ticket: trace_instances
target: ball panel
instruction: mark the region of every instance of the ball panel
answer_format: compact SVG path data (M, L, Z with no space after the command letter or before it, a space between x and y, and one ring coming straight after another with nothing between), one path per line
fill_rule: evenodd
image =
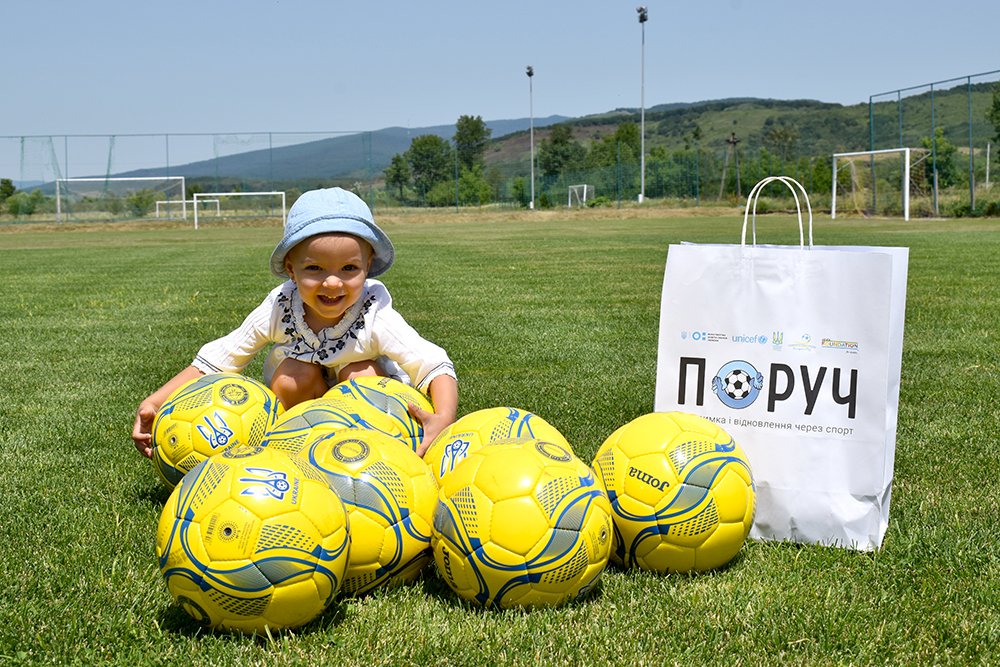
M624 477L621 492L626 496L647 506L654 508L661 506L666 496L672 493L679 483L674 467L662 451L656 451L633 457L623 469L622 473Z
M720 523L742 523L747 515L752 502L752 489L745 476L746 470L740 466L730 466L726 467L716 479L713 488L713 493L719 509L719 517Z
M319 599L332 599L332 590L328 579L313 576L281 586L274 591L268 609L264 614L271 627L282 628L289 628L298 627L312 620L317 616L311 611L312 601Z
M455 422L437 437L427 451L424 457L437 479L440 480L449 473L473 451L483 446L484 442L479 432L474 430L456 430Z
M251 552L258 539L261 523L260 519L254 511L237 500L229 499L215 507L199 524L204 529L201 535L201 542L207 553L207 560L222 562L241 558Z
M463 599L474 602L483 590L483 585L476 569L471 560L466 557L466 552L452 541L445 539L440 541L434 549L433 556L437 571L449 587Z
M636 548L634 559L628 561L628 565L651 571L663 573L670 572L689 572L695 569L696 563L696 554L694 550L671 543L659 540L645 540L641 548Z
M740 550L747 534L742 524L720 524L695 552L695 563L694 568L698 570L708 570L722 567L731 561Z
M475 568L480 589L470 601L483 606L503 606L511 600L525 596L530 590L530 573L523 557L518 554L505 549L491 542L487 542L466 556Z
M542 467L536 455L531 452L525 454L517 441L491 444L488 464L478 470L473 481L475 485L485 493L494 502L509 498L513 498L532 493L537 482Z
M491 517L490 532L491 541L506 550L524 556L530 553L537 545L524 538L528 535L544 535L549 527L548 515L540 509L535 499L529 496L521 496L513 498L508 498L495 503Z

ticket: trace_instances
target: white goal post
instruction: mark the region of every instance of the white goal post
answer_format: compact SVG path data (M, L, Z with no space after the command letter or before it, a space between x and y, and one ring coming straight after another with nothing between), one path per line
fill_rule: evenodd
M593 199L595 190L593 185L585 184L573 185L568 186L568 200L567 207L573 207L574 205L581 206L585 206L586 202Z
M67 204L73 198L112 196L126 195L133 192L151 189L164 194L178 192L178 202L182 202L182 213L186 219L187 214L185 197L186 193L185 176L152 176L148 177L93 177L59 178L55 179L56 211L57 222L63 220L64 200Z
M190 200L160 200L155 202L156 210L155 214L157 218L161 218L161 204L162 210L169 211L169 206L180 205L184 208L184 219L186 219L186 204L195 204L196 200L192 199ZM220 203L218 199L205 199L198 202L204 205L215 203L215 211L217 215L221 215Z
M907 147L889 149L836 153L832 157L832 185L831 208L831 220L836 218L837 189L838 183L837 174L838 168L837 163L839 159L865 157L896 153L901 154L903 163L902 167L901 186L902 206L904 220L909 221L910 217L910 172L911 164L910 159L911 149Z
M194 228L199 229L198 203L202 201L214 198L219 199L226 197L268 196L280 197L282 217L281 217L283 226L287 217L286 202L286 193L283 191L256 191L252 192L225 192L203 193L195 193L193 196L194 208Z

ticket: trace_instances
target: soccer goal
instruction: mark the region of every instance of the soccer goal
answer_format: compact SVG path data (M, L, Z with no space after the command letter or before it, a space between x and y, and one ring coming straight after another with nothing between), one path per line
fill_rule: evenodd
M594 198L594 186L587 184L582 184L578 185L570 185L568 188L568 207L580 206L586 206L586 203Z
M903 148L837 153L832 156L831 218L836 219L839 196L842 207L864 215L868 213L894 215L901 215L905 221L910 219L911 192L917 187L911 156L916 156L918 165L926 156L924 149Z
M170 201L180 205L182 217L187 218L185 180L184 176L154 176L150 177L128 177L60 178L55 180L56 210L57 220L61 222L66 218L77 220L103 220L129 218L143 218L153 212L158 201Z
M181 206L184 213L183 217L186 219L186 206L189 204L194 205L196 200L192 199L188 200L162 200L156 201L156 217L160 219L162 211L164 217L171 217L170 211L172 206ZM196 202L201 204L203 208L210 208L213 203L216 215L221 215L220 202L218 199L203 199Z
M199 203L215 199L222 201L229 200L221 208L220 218L246 218L250 217L263 218L278 216L280 210L280 218L283 225L286 219L287 212L286 205L286 193L282 191L259 191L255 192L227 192L197 193L193 194L194 226L195 230L199 228Z

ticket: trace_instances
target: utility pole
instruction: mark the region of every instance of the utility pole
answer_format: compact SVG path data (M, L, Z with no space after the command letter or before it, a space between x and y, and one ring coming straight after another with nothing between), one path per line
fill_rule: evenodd
M640 98L641 111L640 128L640 192L638 196L638 203L643 203L645 194L645 138L644 117L645 113L644 96L644 56L645 48L644 25L648 18L648 11L646 6L637 6L636 10L638 14L638 18L641 28L641 75Z
M734 157L736 181L736 189L737 197L741 196L741 189L740 176L737 146L740 142L734 131L726 141L728 145L725 156L720 186L719 201L723 197L728 167L730 152Z
M533 77L534 73L533 66L526 66L526 74L529 79L529 95L530 151L530 182L531 180L530 190L531 200L529 204L529 209L534 211L535 203L535 178L534 169L535 165L534 150L533 113Z

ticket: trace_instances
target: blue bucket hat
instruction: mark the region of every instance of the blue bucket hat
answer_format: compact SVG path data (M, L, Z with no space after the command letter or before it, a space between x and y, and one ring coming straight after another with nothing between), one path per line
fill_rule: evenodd
M275 275L288 277L284 265L286 254L298 243L314 236L327 233L341 233L353 235L368 242L374 251L368 277L375 277L389 269L394 260L394 249L389 238L375 223L370 209L363 200L351 192L336 187L308 191L302 194L289 210L282 238L270 257L270 269Z

